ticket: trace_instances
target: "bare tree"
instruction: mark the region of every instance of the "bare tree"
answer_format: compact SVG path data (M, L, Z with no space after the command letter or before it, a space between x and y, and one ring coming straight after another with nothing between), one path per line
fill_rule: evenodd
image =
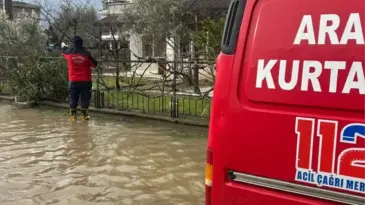
M76 34L97 44L99 49L94 49L93 54L105 59L102 63L103 70L97 83L101 85L111 93L113 88L127 92L135 91L143 95L157 95L164 97L171 97L172 110L175 114L176 96L182 94L190 95L194 93L202 98L208 97L214 86L215 72L215 57L218 52L214 42L220 41L220 33L216 38L215 26L212 32L209 27L196 22L194 17L188 15L185 0L134 0L132 4L127 5L123 13L115 16L109 16L102 20L93 19L93 8L85 5L76 4L69 0L62 0L62 5L59 10L55 10L50 6L46 4L41 5L43 18L50 26L47 31L50 41L56 41L60 43L63 39L67 39ZM110 85L107 71L113 71L114 82ZM199 79L200 75L205 81ZM89 8L90 12L84 12ZM167 103L163 100L163 106Z
M174 61L171 63L167 64L166 72L172 73L172 90L175 94L178 89L177 87L178 81L183 80L196 94L207 95L212 91L215 78L215 58L219 51L219 46L224 22L221 18L215 19L206 19L198 23L193 15L188 15L186 1L180 0L136 0L126 8L121 17L125 22L131 22L128 28L134 33L144 36L150 36L154 39L158 39L164 41L172 51L172 55L166 52L165 61ZM210 82L211 89L201 92L200 87L199 76L203 76L203 78Z
M78 4L73 1L69 0L61 0L56 10L53 6L52 6L46 1L42 2L38 1L38 4L41 8L42 22L43 20L44 25L48 25L48 28L46 28L46 32L48 35L50 43L59 44L63 41L69 41L72 37L77 35L83 37L86 47L94 47L98 42L99 37L99 33L97 29L94 24L98 19L96 10L93 5L89 4Z
M128 35L124 30L125 24L119 21L117 17L107 21L98 21L97 25L100 31L100 36L104 36L102 35L107 33L108 39L100 39L100 56L111 56L113 59L115 71L115 85L118 90L122 89L121 88L120 83L120 78L121 70L124 71L128 70L128 63L126 62L128 58L128 54L130 54L129 48L129 44L127 39Z

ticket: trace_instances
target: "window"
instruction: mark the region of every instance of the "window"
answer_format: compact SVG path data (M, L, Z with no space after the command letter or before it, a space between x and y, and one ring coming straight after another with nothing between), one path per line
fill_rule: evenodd
M153 57L153 40L150 36L146 36L146 35L142 37L142 49L143 57L145 58L149 57Z
M110 27L109 26L109 31L110 31L112 35L118 35L118 28L117 28L114 26Z
M113 35L117 38L115 39L119 38L116 36L119 36L119 29L117 27L109 25L106 25L101 28L102 35L109 35L107 36L111 35L111 36ZM113 38L112 36L111 38Z
M164 57L166 54L166 43L165 39L160 40L156 40L155 38L153 49L154 47L154 51L153 56L156 57Z
M164 39L160 40L157 39L146 35L142 37L142 48L143 56L144 58L151 57L164 57L166 53L166 43Z
M191 50L191 43L190 38L183 38L182 40L181 38L180 45L180 52L183 57L188 57L190 55L191 51L190 48Z
M102 34L105 35L109 35L110 33L110 28L108 27L102 27Z

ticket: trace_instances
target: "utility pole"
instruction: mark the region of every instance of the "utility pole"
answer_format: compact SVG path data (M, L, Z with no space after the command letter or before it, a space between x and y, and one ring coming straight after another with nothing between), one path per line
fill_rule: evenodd
M9 20L13 20L13 11L12 4L12 0L3 0L3 10L7 15Z

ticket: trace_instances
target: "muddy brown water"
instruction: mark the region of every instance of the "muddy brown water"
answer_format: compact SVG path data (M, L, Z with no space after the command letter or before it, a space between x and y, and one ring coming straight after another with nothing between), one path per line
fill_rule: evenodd
M46 109L16 109L9 105L0 104L0 205L62 204L69 205L120 205L196 205L204 203L204 169L207 129L138 119L126 118L118 119L103 117L95 117L88 123L83 122L71 123L68 116L59 111L50 111Z

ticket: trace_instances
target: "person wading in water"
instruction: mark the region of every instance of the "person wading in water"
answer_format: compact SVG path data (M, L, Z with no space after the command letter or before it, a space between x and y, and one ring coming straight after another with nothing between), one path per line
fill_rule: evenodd
M88 114L88 111L92 94L92 77L91 73L92 68L97 68L98 63L92 56L84 47L82 38L76 35L71 42L72 44L69 48L65 49L63 44L63 47L60 51L67 61L68 67L68 73L69 81L68 90L69 104L72 122L77 120L77 109L80 97L81 98L81 102L82 120L89 120L90 118Z

